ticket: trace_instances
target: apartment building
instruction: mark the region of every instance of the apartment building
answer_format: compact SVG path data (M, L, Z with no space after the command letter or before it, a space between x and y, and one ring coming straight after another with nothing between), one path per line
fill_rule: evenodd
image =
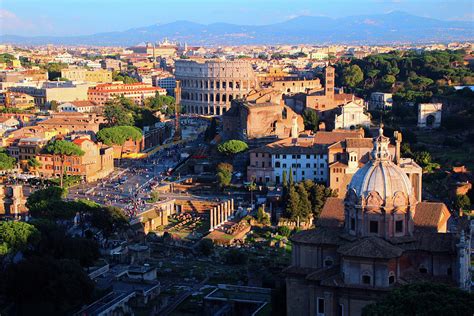
M339 131L327 132L321 131L311 136L304 136L292 138L286 138L259 148L250 151L250 163L247 169L247 175L248 181L255 181L258 183L269 183L282 184L284 172L288 178L292 172L294 181L298 182L308 179L318 182L322 182L327 183L329 178L329 163L333 160L328 149L331 145L349 138L363 138L363 130L357 130L355 131Z
M36 156L41 165L38 169L39 175L47 178L60 176L61 172L61 166L64 168L64 174L81 176L86 182L92 182L107 176L114 170L113 157L113 148L109 147L103 146L94 142L89 138L85 137L81 137L73 140L72 142L81 148L86 153L82 156L75 156L67 157L63 166L62 165L59 157L49 154L40 153Z
M113 99L117 97L123 96L132 100L137 104L142 104L146 98L153 97L158 93L160 95L166 95L166 90L162 88L157 87L153 87L152 85L142 83L122 84L115 84L100 84L94 87L89 88L88 93L88 100L97 104L98 105L105 105L106 102Z
M113 81L112 76L112 72L108 70L102 69L96 69L92 70L80 68L67 68L61 70L61 77L65 78L72 81L86 82L101 83L110 83Z

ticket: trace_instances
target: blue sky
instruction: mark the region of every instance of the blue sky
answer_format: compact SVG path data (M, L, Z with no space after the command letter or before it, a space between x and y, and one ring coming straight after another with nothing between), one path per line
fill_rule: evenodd
M474 20L474 0L468 0L237 0L90 0L0 0L0 34L31 35L78 35L112 31L119 31L137 27L180 20L186 20L203 23L224 22L239 24L269 24L286 20L297 16L306 15L337 17L364 14L386 13L395 10L404 11L416 15L446 20Z

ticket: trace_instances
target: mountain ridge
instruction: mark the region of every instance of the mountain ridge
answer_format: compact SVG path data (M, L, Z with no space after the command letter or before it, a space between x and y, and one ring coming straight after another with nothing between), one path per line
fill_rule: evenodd
M0 42L4 43L30 45L53 44L73 45L120 46L128 46L143 42L152 42L166 37L174 40L200 46L221 45L280 44L374 44L442 42L453 41L468 41L474 39L474 21L448 21L416 16L400 11L394 11L386 14L358 15L336 18L317 16L301 16L281 22L265 25L242 25L224 22L218 22L207 24L188 21L176 21L168 23L133 28L123 31L116 31L77 36L42 36L28 37L12 35L0 35Z

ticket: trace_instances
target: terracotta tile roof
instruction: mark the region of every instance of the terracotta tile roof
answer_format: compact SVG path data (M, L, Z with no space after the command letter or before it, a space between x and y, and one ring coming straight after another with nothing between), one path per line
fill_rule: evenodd
M317 226L330 227L342 227L344 224L344 200L339 198L329 197L326 201L324 205L318 220L317 222Z
M81 145L86 141L93 142L90 139L86 138L77 138L72 141L72 142L80 146Z
M403 252L401 248L393 245L387 241L379 237L365 237L339 247L337 251L341 254L345 256L357 257L381 259L388 259L393 258L400 257Z
M449 211L444 203L434 202L419 202L416 206L414 218L415 226L416 230L428 230L436 232L438 231L438 225L446 220L450 217Z
M362 137L362 135L360 131L356 130L355 131L345 130L344 131L340 130L342 131L334 131L328 132L324 131L320 131L315 134L315 143L320 144L332 144L337 142L342 141L348 138L353 138Z
M97 104L93 102L89 101L70 101L72 102L67 102L65 103L69 103L79 107L90 106L96 106Z
M356 148L373 148L373 142L372 138L348 138L345 140L346 144L346 149L347 147Z
M348 166L348 165L342 162L338 161L334 162L329 165L329 168L333 168L337 167L342 168L347 168Z
M314 272L307 275L306 279L308 280L315 281L320 281L336 275L340 275L340 269L341 269L339 265L333 265L332 267L328 268L322 268L317 271Z
M338 228L330 227L332 228L324 227L318 227L318 228L306 230L299 232L291 237L292 242L307 244L319 245L323 244L330 245L338 245L343 244L344 241L340 238L340 234L342 233L342 229Z
M435 252L454 253L456 248L455 247L455 241L456 237L453 233L420 232L416 232L413 237L413 241L409 242L396 243L398 239L390 240L398 246L406 251L411 251L421 250L429 252Z
M307 275L316 271L318 270L314 268L311 268L295 266L292 265L284 269L283 271L285 274L300 275L306 276Z

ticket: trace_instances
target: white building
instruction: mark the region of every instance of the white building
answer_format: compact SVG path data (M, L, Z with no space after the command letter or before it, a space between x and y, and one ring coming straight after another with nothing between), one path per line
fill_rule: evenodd
M72 55L66 52L65 53L59 54L53 59L57 62L63 63L70 64L72 64L74 61L74 59Z
M70 102L66 102L58 106L58 112L69 112L88 113L97 111L98 107L95 103L88 101L72 101Z
M281 154L275 153L271 155L272 165L274 169L274 177L273 182L280 184L283 178L283 173L286 172L288 180L291 172L296 183L308 179L317 182L326 182L328 177L328 171L327 167L328 161L328 157L323 147L322 146L310 147L304 147L296 145L285 148L286 154Z
M373 92L370 97L368 104L369 111L370 110L385 110L391 108L393 104L392 94L388 93L378 92Z
M345 104L339 107L339 113L335 117L335 129L353 129L359 126L370 126L370 116L365 113L365 109L363 105L358 104L353 101Z
M419 128L438 128L441 126L442 114L442 103L421 103L418 107L418 124L417 124Z

